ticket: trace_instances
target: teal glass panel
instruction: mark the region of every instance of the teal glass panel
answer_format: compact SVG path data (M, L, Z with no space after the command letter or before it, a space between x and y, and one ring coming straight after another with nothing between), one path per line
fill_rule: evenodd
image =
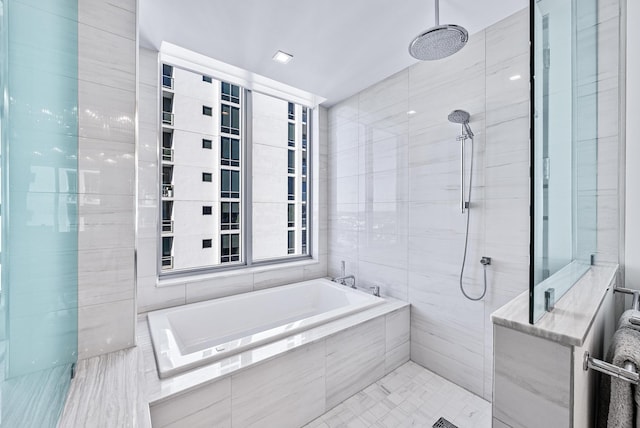
M3 94L0 119L2 184L0 211L2 221L0 298L2 314L0 328L1 386L0 426L55 427L65 400L71 377L72 366L77 360L78 211L77 206L78 104L77 0L0 0L2 9L0 86Z
M533 192L533 244L531 282L530 323L536 323L549 307L545 302L545 293L557 300L565 294L590 267L596 250L597 154L597 78L598 70L597 33L597 0L539 0L530 2L533 21L533 56L534 74L532 82L534 89L532 120L534 133L532 154L534 167Z

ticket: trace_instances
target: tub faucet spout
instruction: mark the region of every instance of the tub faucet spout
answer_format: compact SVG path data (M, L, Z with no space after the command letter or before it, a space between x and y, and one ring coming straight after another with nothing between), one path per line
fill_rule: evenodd
M351 279L351 288L356 289L356 280L354 275L345 275L334 278L333 281L343 285L348 285L347 282L348 279Z

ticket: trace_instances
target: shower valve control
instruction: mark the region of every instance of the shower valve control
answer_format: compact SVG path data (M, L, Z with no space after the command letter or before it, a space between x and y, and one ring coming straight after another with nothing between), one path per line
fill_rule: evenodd
M481 264L485 266L487 265L491 265L491 258L489 257L483 256L480 261Z

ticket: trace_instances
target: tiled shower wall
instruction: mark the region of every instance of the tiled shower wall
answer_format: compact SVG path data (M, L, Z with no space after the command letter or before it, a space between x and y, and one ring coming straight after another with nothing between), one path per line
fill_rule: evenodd
M136 98L136 0L83 0L78 3L78 33L79 153L78 162L79 178L78 199L79 221L78 244L78 352L81 359L133 346L135 338L134 228L135 220L135 120Z
M489 314L528 288L529 235L529 68L528 13L525 9L470 37L468 45L457 54L439 61L417 63L329 109L329 275L337 275L341 259L347 262L347 273L355 273L360 286L381 285L382 293L411 302L411 359L481 396L492 399L492 327ZM469 245L464 283L469 295L477 296L482 292L483 273L479 259L488 255L493 261L487 270L488 295L480 302L466 301L459 289L458 281L464 246L465 216L460 213L460 143L455 140L461 127L447 121L447 115L454 109L467 110L471 115L471 127L475 134L473 180ZM521 79L509 80L519 74Z

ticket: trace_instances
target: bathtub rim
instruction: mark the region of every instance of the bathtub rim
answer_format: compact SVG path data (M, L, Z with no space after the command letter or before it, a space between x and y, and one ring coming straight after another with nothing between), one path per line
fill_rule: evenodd
M246 350L256 348L297 334L327 323L337 320L382 304L386 299L365 292L361 289L354 289L336 283L326 278L317 278L271 288L188 304L149 312L147 318L158 374L161 379L166 379L211 363L231 357ZM275 332L283 326L272 327L263 331L273 331L273 335L265 338L253 340L241 347L233 345L233 340L184 354L179 351L168 356L164 354L169 349L173 349L167 344L168 340L160 336L160 331L167 329L171 332L172 338L180 348L179 337L172 335L173 329L166 315L173 312L205 306L225 301L232 302L247 299L249 295L266 295L318 282L323 285L348 294L356 294L364 300L354 305L348 305L298 320L297 325L293 327L296 322L286 323L292 327L285 331ZM198 358L194 355L207 351L212 354L205 358ZM183 361L176 366L172 361ZM155 324L155 329L150 326Z
M236 374L279 357L283 352L269 349L270 345L286 341L289 337L261 347L251 349L236 355L243 361L251 359L251 363L231 368L227 364L234 356L163 379L159 378L147 320L147 314L141 314L138 319L138 344L143 354L144 367L146 375L144 385L148 403L155 405L192 391ZM284 352L289 352L326 339L345 330L355 327L377 317L386 316L405 309L410 310L410 303L386 296L383 303L368 309L308 330L309 334ZM266 351L263 355L256 356L255 352L259 349Z

